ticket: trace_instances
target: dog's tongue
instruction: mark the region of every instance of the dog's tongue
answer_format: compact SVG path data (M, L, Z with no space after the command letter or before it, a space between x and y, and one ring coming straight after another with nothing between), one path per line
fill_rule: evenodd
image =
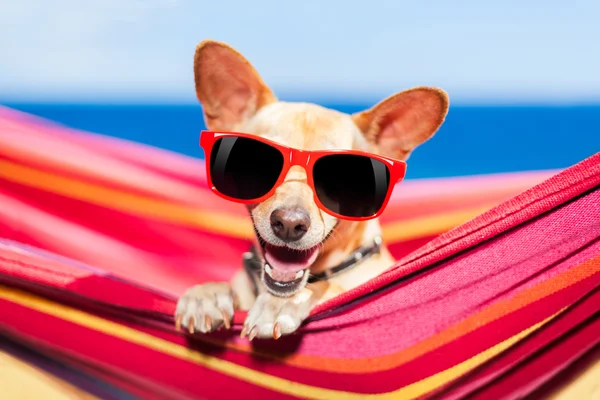
M295 250L284 247L274 246L267 244L265 247L265 259L270 266L281 275L282 281L293 280L297 272L308 268L316 260L318 253L318 246L305 250ZM291 279L286 279L288 274Z

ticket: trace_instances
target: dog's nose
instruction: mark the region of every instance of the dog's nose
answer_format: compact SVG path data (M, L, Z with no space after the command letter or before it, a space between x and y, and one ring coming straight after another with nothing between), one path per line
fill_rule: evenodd
M303 237L309 229L311 222L308 212L300 208L281 208L273 211L270 217L271 227L276 236L285 241L296 241Z

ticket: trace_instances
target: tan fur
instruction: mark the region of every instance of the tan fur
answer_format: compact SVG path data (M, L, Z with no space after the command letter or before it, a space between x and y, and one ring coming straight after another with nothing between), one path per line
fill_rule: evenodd
M283 102L278 100L249 62L239 53L228 45L213 41L203 41L197 47L194 63L194 70L197 96L204 109L205 120L209 129L251 133L293 148L312 150L335 149L355 149L374 152L404 160L415 147L431 137L442 123L448 110L448 98L445 92L435 88L419 87L395 94L370 109L352 116L313 104ZM314 200L314 195L308 184L306 170L295 165L289 172L272 197L249 208L257 230L264 239L276 245L279 240L272 234L269 220L272 212L279 207L299 205L308 211L311 221L310 228L301 239L288 245L303 249L322 244L319 256L311 268L312 273L322 272L338 264L359 247L381 234L378 220L362 222L340 221L318 208ZM356 267L325 282L309 285L286 306L282 299L270 298L263 292L255 301L250 288L250 280L241 272L231 284L239 299L241 308L253 308L246 323L251 337L269 337L270 331L279 333L280 327L254 308L267 307L270 302L283 310L291 304L301 305L286 314L282 311L272 317L277 321L288 321L289 328L284 334L293 331L311 307L366 282L380 274L395 263L389 252L383 245L381 253L366 260ZM249 324L254 324L258 330L254 332ZM302 300L307 292L309 300Z

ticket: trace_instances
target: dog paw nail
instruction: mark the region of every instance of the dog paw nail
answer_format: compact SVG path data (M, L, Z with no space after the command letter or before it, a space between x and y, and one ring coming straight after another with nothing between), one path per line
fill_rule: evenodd
M188 325L188 331L190 334L194 334L195 330L195 326L194 328L195 323L195 319L192 317L189 322Z
M204 323L205 321L205 326L207 331L211 331L212 329L212 321L209 315L206 315L205 318Z
M243 338L247 335L248 331L248 329L247 325L244 325L241 332L240 337Z
M179 331L181 328L182 317L181 315L177 315L175 321L175 329Z
M255 325L250 331L248 338L251 342L257 335L258 333L258 329Z
M279 322L277 322L274 324L273 331L273 336L275 340L279 339L281 336L281 330Z
M226 329L229 329L231 327L229 319L229 317L225 311L223 310L221 310L221 312L223 319L224 324Z

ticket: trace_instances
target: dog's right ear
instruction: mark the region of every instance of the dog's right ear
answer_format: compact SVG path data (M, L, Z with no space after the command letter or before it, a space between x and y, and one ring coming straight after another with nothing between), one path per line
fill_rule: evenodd
M194 60L195 85L197 97L203 107L207 127L212 130L235 130L238 125L256 113L259 109L268 104L276 101L276 98L247 59L229 45L220 42L209 40L204 40L197 47Z

